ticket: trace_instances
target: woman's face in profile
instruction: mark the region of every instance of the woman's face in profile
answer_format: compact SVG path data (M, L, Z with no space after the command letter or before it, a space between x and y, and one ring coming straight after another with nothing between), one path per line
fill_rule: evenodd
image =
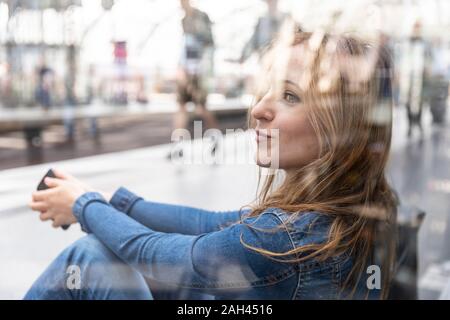
M291 51L286 63L277 64L273 69L274 74L268 90L262 98L252 109L251 116L256 123L256 133L257 147L256 160L257 164L263 167L279 168L287 170L300 168L308 164L317 158L319 153L318 139L308 117L309 108L305 104L300 86L304 64L305 49L303 45L298 45L289 49Z

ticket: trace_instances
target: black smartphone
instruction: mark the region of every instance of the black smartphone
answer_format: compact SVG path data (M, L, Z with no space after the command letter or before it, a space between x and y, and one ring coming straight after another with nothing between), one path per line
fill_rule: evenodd
M56 178L56 176L53 171L51 168L41 180L37 188L38 191L45 190L49 188L45 183L44 179L48 177L52 178ZM67 230L70 226L71 225L63 225L62 228L63 230Z

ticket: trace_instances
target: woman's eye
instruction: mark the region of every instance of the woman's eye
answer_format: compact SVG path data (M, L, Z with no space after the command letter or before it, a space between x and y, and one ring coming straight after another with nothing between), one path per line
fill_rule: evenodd
M291 104L295 104L300 102L300 98L296 95L288 91L285 91L283 94L283 99L289 103Z

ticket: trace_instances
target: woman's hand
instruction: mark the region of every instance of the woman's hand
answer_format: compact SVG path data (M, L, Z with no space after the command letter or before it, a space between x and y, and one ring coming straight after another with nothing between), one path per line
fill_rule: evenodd
M95 190L74 177L60 170L53 170L57 178L46 178L45 182L50 189L34 192L32 196L32 201L29 205L32 210L40 212L40 218L42 221L53 220L53 227L57 228L61 226L76 223L77 221L72 212L72 208L76 200L82 195L87 192L91 192ZM109 199L109 195L102 193L108 202Z

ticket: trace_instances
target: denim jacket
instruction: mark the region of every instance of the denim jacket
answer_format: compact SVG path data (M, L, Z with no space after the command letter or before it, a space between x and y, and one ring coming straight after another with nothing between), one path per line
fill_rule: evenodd
M284 253L303 245L323 243L327 238L332 217L314 212L304 212L294 221L288 221L289 215L278 208L269 208L257 217L246 217L247 210L238 211L214 212L188 207L146 201L121 187L113 196L109 203L98 193L93 192L85 193L74 204L73 211L83 230L88 233L92 233L121 259L140 272L143 276L167 285L212 295L217 299L338 299L345 280L352 266L352 258L346 254L323 261L308 260L295 262L301 255L295 254L273 258L254 251L251 247L278 253ZM365 298L360 295L355 298Z

